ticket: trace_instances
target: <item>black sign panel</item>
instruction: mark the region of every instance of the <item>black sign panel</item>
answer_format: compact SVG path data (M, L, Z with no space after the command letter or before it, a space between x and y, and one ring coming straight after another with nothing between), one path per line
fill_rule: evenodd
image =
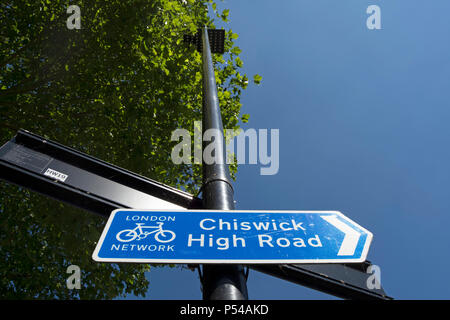
M133 173L54 142L46 140L41 137L25 131L19 131L15 138L8 142L0 148L0 178L21 186L27 187L45 195L55 198L97 213L101 206L106 203L110 204L100 214L108 216L112 210L119 208L150 209L171 209L200 208L201 200L179 190Z
M319 264L265 265L252 265L251 268L258 271L326 293L346 299L383 300L391 300L392 298L387 296L381 285L377 286L373 286L374 282L372 278L376 275L369 270L371 263L367 261L362 263L340 264Z

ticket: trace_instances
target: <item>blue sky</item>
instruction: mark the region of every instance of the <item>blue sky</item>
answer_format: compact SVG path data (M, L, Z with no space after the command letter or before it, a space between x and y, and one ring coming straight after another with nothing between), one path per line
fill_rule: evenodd
M426 1L410 0L385 1L375 0L286 0L280 1L256 0L227 0L218 4L220 9L230 9L230 23L220 25L239 34L236 44L242 49L243 71L251 77L256 73L264 77L260 86L251 84L242 96L242 113L250 113L250 121L243 128L280 129L280 161L278 175L260 176L260 165L241 165L234 187L238 210L338 210L373 233L374 237L367 259L381 268L381 283L387 294L397 299L450 299L450 289L446 277L450 264L450 169L450 125L450 76L450 22L448 18L450 2L443 0ZM151 283L146 299L201 299L200 283L194 271L155 267L148 275ZM249 299L336 299L331 296L250 270L248 285ZM381 30L368 30L366 26L366 7L376 4L381 8Z

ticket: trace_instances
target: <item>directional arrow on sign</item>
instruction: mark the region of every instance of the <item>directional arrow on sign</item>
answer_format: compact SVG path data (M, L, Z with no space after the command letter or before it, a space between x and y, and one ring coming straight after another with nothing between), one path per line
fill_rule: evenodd
M338 219L337 216L333 216L321 216L322 220L323 219L344 233L345 235L339 250L337 254L339 256L350 256L354 255L361 233Z

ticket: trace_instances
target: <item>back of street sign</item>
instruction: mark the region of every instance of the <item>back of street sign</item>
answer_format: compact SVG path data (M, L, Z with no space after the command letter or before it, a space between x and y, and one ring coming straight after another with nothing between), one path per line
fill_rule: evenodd
M0 147L0 178L23 187L28 188L58 200L63 201L101 215L108 216L112 210L119 208L168 209L201 208L201 200L187 193L97 159L93 157L21 129L13 139Z

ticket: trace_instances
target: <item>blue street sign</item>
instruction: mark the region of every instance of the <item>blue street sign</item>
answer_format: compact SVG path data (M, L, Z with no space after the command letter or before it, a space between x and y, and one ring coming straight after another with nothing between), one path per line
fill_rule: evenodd
M244 264L268 263L272 264L299 263L340 263L365 261L372 238L372 234L337 211L238 211L192 210L169 211L157 210L136 210L120 209L112 212L93 254L93 260L100 262L164 263L237 263Z

